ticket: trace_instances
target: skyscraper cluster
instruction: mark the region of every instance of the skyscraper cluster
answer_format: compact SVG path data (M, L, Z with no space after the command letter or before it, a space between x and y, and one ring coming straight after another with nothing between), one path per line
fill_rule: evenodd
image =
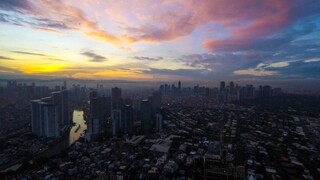
M115 87L111 89L111 97L99 96L97 92L95 91L90 92L90 116L87 122L88 129L88 133L90 137L94 137L102 134L106 132L107 127L106 123L110 118L111 125L112 137L116 138L122 135L127 134L141 133L146 135L150 133L154 130L161 131L162 129L162 116L159 111L161 104L161 92L155 92L149 97L144 99L136 98L132 100L131 98L123 98L121 88ZM135 122L141 121L140 132L139 128L135 128L135 124L140 124Z
M61 136L64 131L71 125L71 121L69 108L68 93L66 89L61 91L51 92L51 96L31 101L32 107L31 105L32 113L32 132L37 135L41 137L51 138L52 137L57 137Z
M219 87L213 88L202 86L197 85L193 87L181 87L181 83L179 80L177 88L175 84L170 85L166 84L160 85L159 91L165 95L169 96L174 95L172 96L179 95L191 95L189 94L198 95L202 95L207 98L211 98L216 99L222 102L229 102L237 100L252 99L256 98L265 99L282 94L281 88L273 88L269 85L260 86L257 88L250 84L244 86L240 86L231 81L232 82L226 83L225 81L221 81Z

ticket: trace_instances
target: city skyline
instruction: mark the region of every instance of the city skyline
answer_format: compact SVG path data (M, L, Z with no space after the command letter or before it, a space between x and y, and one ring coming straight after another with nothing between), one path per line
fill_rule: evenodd
M150 81L209 81L232 80L242 82L269 82L299 84L320 82L320 45L319 41L320 29L320 1L238 1L234 2L226 1L204 1L199 4L195 1L113 1L30 1L6 0L0 2L0 21L1 25L0 36L0 75L2 79L9 78L61 78L115 80Z

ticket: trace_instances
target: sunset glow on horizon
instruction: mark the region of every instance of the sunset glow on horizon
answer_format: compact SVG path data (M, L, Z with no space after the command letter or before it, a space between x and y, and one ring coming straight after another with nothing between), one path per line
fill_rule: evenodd
M319 82L320 76L320 39L320 0L249 0L229 1L207 0L202 1L192 0L134 0L130 1L98 0L93 1L85 0L2 0L0 4L0 74L0 78L46 77L90 79L140 80L149 81L174 80L208 80L231 79L238 80L252 78L256 78L260 80L302 80L306 79Z

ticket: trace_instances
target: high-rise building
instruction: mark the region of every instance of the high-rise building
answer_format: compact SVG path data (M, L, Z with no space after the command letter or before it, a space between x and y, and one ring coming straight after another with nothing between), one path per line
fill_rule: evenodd
M98 95L97 91L91 91L89 94L89 96L90 104L94 98L98 97Z
M119 136L121 132L120 125L122 121L121 120L121 110L119 109L114 109L111 111L112 127L112 133L113 137L117 137Z
M91 107L93 109L90 109L90 117L88 122L87 125L88 132L90 136L95 136L103 133L104 132L104 128L106 117L107 110L106 107L106 98L104 97L97 97L93 99L92 98Z
M42 136L42 123L41 119L42 115L40 114L44 111L42 111L41 102L40 100L35 100L31 101L31 108L32 124L32 133L33 133L38 136Z
M113 137L117 137L123 132L123 128L124 124L122 120L122 104L121 89L117 87L115 87L111 89L111 111L112 127L112 131Z
M161 101L162 97L160 92L154 92L152 95L151 101L150 101L152 104L152 114L154 114L158 111L161 106Z
M47 137L59 137L60 135L59 131L58 118L58 110L59 106L51 104L45 104L43 108L43 122L44 126L43 131L44 129L44 136Z
M66 90L63 90L61 91L52 92L51 95L51 103L57 105L58 107L58 112L59 128L63 128L72 124L70 116L69 105L68 95L68 91ZM43 100L41 101L46 101L44 100Z
M232 94L236 93L235 92L235 89L234 82L231 81L229 85L231 95Z
M111 97L109 96L107 97L106 98L106 113L107 117L110 117L111 115Z
M112 106L111 104L112 109L121 109L122 105L121 90L121 89L117 87L113 87L111 92L112 94Z
M62 90L66 90L67 88L67 82L65 80L63 83Z
M163 128L163 119L162 114L158 113L155 115L156 119L156 130L157 132L161 132Z
M32 102L31 100L32 120L32 131L35 135L43 137L58 137L60 136L60 132L58 114L58 110L59 106L45 102L43 102L40 100L33 100Z
M251 99L254 98L254 89L253 85L246 85L246 97L247 99Z
M141 102L140 113L141 123L141 127L142 133L147 134L149 134L151 131L151 125L152 111L152 107L151 103L147 100L142 100Z
M38 136L47 137L56 137L60 136L62 131L67 129L67 126L71 125L71 121L69 107L68 97L68 93L67 89L62 91L52 92L51 96L31 101L32 115L32 132Z
M262 98L268 99L269 98L272 96L272 87L268 85L264 85L266 86L263 86L262 91Z
M220 92L224 92L225 90L225 83L226 82L222 81L220 83Z
M62 96L62 106L63 112L62 110L63 115L62 116L64 122L65 123L63 124L68 126L72 124L70 116L69 105L69 99L68 90L63 90L62 92L61 90Z
M131 105L125 105L123 108L122 114L123 126L123 133L128 134L132 134L133 132L133 109Z
M180 93L181 91L181 81L179 81L178 84L178 89Z

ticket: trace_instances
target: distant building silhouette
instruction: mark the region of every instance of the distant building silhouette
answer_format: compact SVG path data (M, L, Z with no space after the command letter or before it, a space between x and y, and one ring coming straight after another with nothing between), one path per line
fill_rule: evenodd
M220 92L224 92L225 90L225 83L226 82L222 81L220 83Z
M156 121L156 130L157 132L161 132L163 128L163 118L162 114L158 113L155 115Z
M103 133L104 133L104 126L105 126L107 110L106 105L106 97L102 96L103 97L97 97L91 100L90 105L92 109L90 109L90 116L89 120L87 124L87 128L88 132L91 137L94 137Z
M141 102L140 113L141 123L141 127L142 133L147 135L148 134L151 132L151 126L152 112L152 108L151 103L147 100L142 100Z

